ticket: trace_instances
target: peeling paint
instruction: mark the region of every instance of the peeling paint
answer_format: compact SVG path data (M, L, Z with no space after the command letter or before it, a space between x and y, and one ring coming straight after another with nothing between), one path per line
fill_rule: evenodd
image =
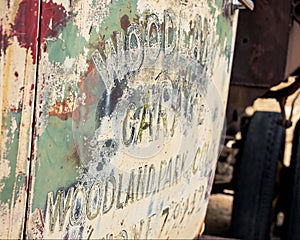
M20 197L24 192L26 189L25 182L26 184L26 177L24 173L18 173L18 174L16 178L16 183L14 196L13 203L15 205L17 201L21 201L20 198Z
M226 42L231 42L233 37L231 29L232 29L232 23L229 21L224 20L229 17L226 15L228 14L224 13L223 14L218 16L217 18L218 20L216 28L217 28L217 33L220 38L221 47L222 45L224 50L225 48L226 50Z
M0 221L2 226L0 229L0 239L19 239L23 238L23 232L26 209L29 163L31 149L31 137L33 112L31 108L35 93L31 86L35 86L36 72L36 67L32 62L32 56L31 46L37 45L36 26L39 13L34 1L29 2L12 0L0 0L1 9L0 14L0 75L1 80L0 93L0 104L1 110L0 115L0 163L1 167L0 186ZM26 30L26 26L32 28Z
M17 37L20 46L29 50L33 60L33 64L35 64L38 50L36 41L37 41L38 36L39 6L39 0L23 0L19 5L18 11L14 21L12 37L13 36ZM51 0L46 2L42 0L43 15L41 19L41 24L40 39L42 43L49 38L53 38L57 37L58 31L66 25L66 12L62 5L58 5Z
M3 27L2 20L0 22L0 57L4 54L5 56L6 52L6 51L10 43L9 44L9 39L10 37L7 32Z
M152 236L173 236L168 227L155 226L150 233L149 224L161 223L161 216L168 213L178 215L178 220L174 221L174 226L189 220L189 215L196 214L200 220L205 214L205 207L211 186L211 170L214 166L214 161L204 158L217 154L218 150L209 143L219 139L219 127L212 127L224 113L216 95L212 103L206 96L218 91L211 86L210 77L218 63L215 57L218 53L226 60L222 45L214 51L210 46L222 41L225 47L231 41L216 30L218 18L214 16L223 14L213 2L206 9L215 9L210 14L203 10L198 14L192 7L194 3L178 4L177 12L162 10L163 3L159 2L153 4L129 1L115 1L110 4L96 1L88 3L88 7L94 6L93 13L100 12L92 20L78 3L74 5L79 21L69 21L53 44L49 42L47 50L43 57L40 72L43 80L40 89L40 106L43 110L38 121L45 127L38 134L37 147L37 162L34 192L40 192L33 199L33 209L44 209L43 232L44 236L59 237L103 237L138 236L145 238ZM76 160L74 175L50 183L50 179L58 178L59 168L49 173L50 166L66 163L67 155ZM64 39L66 44L77 41L79 36L83 37L77 52L66 57L61 40ZM100 229L95 227L95 223L114 216L116 221L113 228L104 225ZM62 142L56 146L49 146L50 142L63 141L63 137L71 133L74 139L68 146L64 147ZM198 184L199 188L184 193L183 186L197 180L203 184ZM86 63L79 71L74 69L76 61L86 57ZM148 207L147 213L133 212L141 204ZM170 197L177 199L176 190L187 198L171 202ZM81 20L87 20L88 29L81 29ZM58 128L71 124L73 128L64 129L64 135ZM188 149L181 143L190 141L192 144ZM131 229L137 229L138 224L141 232L132 234ZM66 83L73 90L66 94ZM169 1L166 5L172 7L176 3ZM122 209L122 220L116 212ZM49 185L48 191L38 186ZM123 218L132 214L137 218ZM117 222L122 222L122 231L118 226ZM210 106L220 106L211 111ZM197 138L197 133L201 133L202 139ZM61 221L56 224L58 213ZM72 155L75 146L77 156ZM197 222L194 229L200 229ZM73 31L81 34L73 36ZM64 36L72 36L66 41ZM168 201L162 196L169 196ZM187 214L180 215L180 210Z
M69 119L61 122L59 117L50 117L48 121L46 130L45 131L38 141L38 147L37 153L39 161L35 175L36 183L35 181L36 191L40 193L35 196L33 203L33 209L38 208L43 208L44 204L44 197L51 188L54 192L62 186L68 186L74 182L78 174L75 168L79 167L76 152L74 155L74 146L72 132L72 121ZM40 186L47 186L47 188L40 188Z
M19 127L20 123L21 113L8 113L5 124L7 130L6 130L2 140L5 147L2 150L2 158L4 159L4 163L8 161L8 168L4 168L7 173L3 178L0 178L0 181L2 186L2 190L0 196L0 202L11 204L12 204L11 194L13 191L14 187L17 159L18 149L19 131Z
M76 57L77 56L81 53L83 52L84 47L86 44L86 42L84 38L78 35L78 27L71 24L73 23L69 22L68 22L63 30L55 41L49 39L48 42L49 62L57 62L64 63L64 62L67 57L72 58Z
M2 159L2 160L0 164L0 168L2 169L0 173L0 181L1 179L0 186L0 192L2 192L5 185L5 183L1 181L3 181L5 179L9 178L9 175L11 171L10 162L6 159Z
M14 7L11 18L13 22L2 24L11 26L11 30L1 27L0 64L4 63L6 84L0 93L0 104L4 105L1 140L2 144L1 166L8 171L0 176L0 206L1 220L9 228L0 231L0 236L6 238L13 235L21 238L24 215L28 216L25 232L29 238L98 239L143 238L194 238L203 223L211 187L213 172L219 151L216 143L220 141L228 89L234 27L232 18L224 13L224 1L178 1L174 0L158 1L130 0L121 1L85 0L57 0L37 1L23 0L10 3ZM16 84L9 80L14 78L20 86L18 94L11 99L9 94ZM23 57L25 69L18 67L15 60L18 54ZM16 217L22 216L16 231L10 225ZM24 165L24 158L31 159L31 176L27 175L28 160ZM37 38L39 28L41 51L38 60ZM27 183L29 183L28 208L25 213ZM33 121L32 106L36 107Z
M19 8L15 18L13 27L12 36L15 36L18 40L20 46L30 51L34 64L36 62L37 50L37 45L36 43L38 31L38 11L39 7L38 0L24 0L19 4Z
M41 20L41 27L40 25L41 30L40 37L42 42L43 42L49 38L53 37L53 38L57 37L59 32L66 26L66 22L68 18L66 10L62 4L58 4L54 2L51 0L47 1L42 1L42 8L43 10Z

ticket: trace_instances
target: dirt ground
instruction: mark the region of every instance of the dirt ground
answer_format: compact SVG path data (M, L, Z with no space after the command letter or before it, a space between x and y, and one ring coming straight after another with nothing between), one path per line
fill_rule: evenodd
M232 208L233 196L222 194L215 194L211 196L207 212L206 220L205 225L205 235L220 236L226 237L228 231L230 227L231 215ZM295 101L292 122L293 120L293 124L291 128L287 129L286 134L286 142L284 158L284 162L287 167L290 161L292 145L293 131L295 125L297 121L300 117L300 97ZM257 99L252 107L250 107L246 110L251 113L257 110L262 111L271 111L280 112L279 104L274 100L267 100ZM295 94L289 97L287 102L286 109L286 114L289 118L290 115L292 102L295 98L298 92L295 93Z

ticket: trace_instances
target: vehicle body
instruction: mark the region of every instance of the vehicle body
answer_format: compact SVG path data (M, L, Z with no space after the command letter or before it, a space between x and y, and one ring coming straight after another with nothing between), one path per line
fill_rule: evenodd
M206 210L222 142L235 139L236 133L243 132L241 143L237 148L242 160L246 152L259 152L254 148L247 151L250 135L249 130L264 122L264 128L271 126L272 147L276 145L279 156L285 127L291 126L284 110L284 105L287 97L299 88L299 78L286 89L275 91L269 90L292 75L298 76L300 63L298 40L300 35L299 18L299 1L256 1L254 11L241 10L237 26L239 10L243 4L236 1L220 0L210 1L167 0L163 1L129 0L78 0L74 1L60 0L0 0L0 75L1 132L0 217L1 221L0 238L59 238L70 239L194 238L203 233ZM259 97L271 97L277 99L281 106L282 114L266 114L278 120L274 121L265 120L265 113L245 118L244 109ZM221 191L229 187L239 192L243 182L260 185L255 179L243 179L238 172L235 177L221 187ZM262 189L270 189L274 185L278 159L276 154L272 159L272 181ZM258 144L265 149L264 132L260 131L262 141ZM273 192L265 204L271 209ZM249 191L251 197L262 195L254 190ZM223 129L225 117L227 134L224 140ZM254 235L257 227L247 223ZM266 230L258 236L264 236L268 231L266 220ZM265 166L265 158L257 163ZM242 192L239 199L247 196ZM255 165L248 162L249 169ZM251 175L246 171L245 176Z
M237 11L232 11L232 3L228 1L184 1L172 0L160 1L116 0L112 1L100 0L81 1L1 0L0 56L1 82L1 160L0 215L1 223L0 238L46 238L81 239L98 238L102 239L139 238L192 238L203 232L203 224L219 152L229 84L237 18Z

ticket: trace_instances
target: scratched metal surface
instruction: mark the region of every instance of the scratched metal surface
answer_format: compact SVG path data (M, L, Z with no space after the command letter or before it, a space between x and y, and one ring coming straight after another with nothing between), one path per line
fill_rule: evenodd
M2 236L21 236L24 225L28 169L27 157L31 162L26 228L27 238L62 238L66 239L97 238L105 239L136 238L192 238L201 232L218 155L228 90L237 16L231 15L229 11L229 1L183 0L148 1L128 0L111 1L99 0L1 1L1 8L5 7L5 11L1 11L0 47L1 75L4 79L1 83L2 125L1 138L1 164L7 171L0 172L1 219L8 227L0 230ZM40 43L35 43L38 32ZM16 197L22 200L16 205ZM11 228L16 221L18 227ZM31 109L34 102L34 115Z

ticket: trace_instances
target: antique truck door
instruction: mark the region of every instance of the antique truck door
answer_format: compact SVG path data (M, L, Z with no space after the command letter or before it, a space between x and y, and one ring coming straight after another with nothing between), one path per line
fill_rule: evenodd
M228 92L237 16L231 1L183 0L147 1L139 0L79 0L73 1L1 0L0 57L1 81L0 102L2 107L1 118L1 153L0 198L1 238L55 238L74 239L99 238L103 239L138 238L193 238L203 231L203 224L219 151Z

